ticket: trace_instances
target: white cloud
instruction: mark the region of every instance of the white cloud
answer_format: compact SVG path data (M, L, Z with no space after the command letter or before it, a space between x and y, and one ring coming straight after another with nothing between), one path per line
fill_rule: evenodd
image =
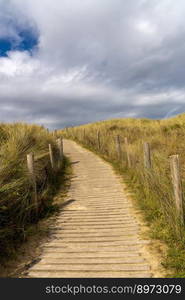
M35 60L36 59L31 58L29 52L25 51L24 52L16 51L11 51L8 53L8 57L4 57L0 59L0 76L4 75L8 77L27 76L31 75L32 76L36 70L39 70L39 61Z

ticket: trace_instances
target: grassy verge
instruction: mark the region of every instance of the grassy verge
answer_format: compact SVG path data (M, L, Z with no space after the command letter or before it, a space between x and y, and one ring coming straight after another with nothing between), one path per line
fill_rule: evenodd
M14 255L21 243L25 241L28 235L30 225L35 224L41 219L57 210L57 206L53 202L53 198L57 191L65 173L68 162L64 158L63 166L59 168L59 150L56 143L56 137L41 126L18 123L16 124L0 124L0 208L0 262L2 264ZM33 186L27 166L27 156L30 152L34 152L34 168L37 192L37 202L35 202ZM51 167L48 149L49 144L51 144L53 151L56 164L55 171Z
M70 161L65 157L62 171L59 174L57 178L56 184L50 192L51 203L48 207L44 212L42 216L37 223L32 224L28 224L25 230L25 234L24 238L21 242L14 244L14 248L12 248L11 254L8 258L6 257L2 257L1 262L0 277L11 278L15 278L19 277L23 278L27 277L27 270L35 263L39 260L39 257L42 253L42 246L44 242L48 241L50 238L51 225L53 225L63 203L67 193L70 186L70 179L72 174L72 170Z
M185 277L185 233L184 226L179 226L176 214L175 207L173 190L170 173L169 156L173 154L179 154L181 165L181 173L183 196L185 200L185 145L182 138L185 137L185 116L180 116L173 119L160 121L142 120L116 120L101 122L73 128L69 128L61 132L63 135L76 141L97 154L112 164L117 172L122 176L133 196L143 213L145 220L150 227L150 237L165 242L168 247L168 251L163 264L166 268L173 270L167 277ZM143 142L150 142L152 153L152 169L148 170L144 167L143 156ZM119 134L121 141L122 156L119 160L116 148L115 139ZM126 150L130 151L131 167L128 167ZM124 137L128 138L129 144L127 149L124 143ZM99 133L101 148L98 147L97 130Z

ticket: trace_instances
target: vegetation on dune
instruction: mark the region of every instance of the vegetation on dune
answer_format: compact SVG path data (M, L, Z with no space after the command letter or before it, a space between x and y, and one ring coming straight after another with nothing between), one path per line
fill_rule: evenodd
M184 226L180 225L177 218L175 207L174 194L171 177L170 169L169 156L179 154L180 160L183 200L185 197L185 115L183 114L173 118L162 120L138 119L118 119L99 122L76 127L68 128L59 132L67 138L73 139L82 144L86 147L102 156L105 159L111 162L114 166L123 176L127 184L131 189L134 194L137 201L143 211L147 221L151 226L151 233L152 237L165 241L169 246L169 252L164 263L167 267L172 267L174 271L173 277L185 277L185 245L184 247L185 237ZM148 142L151 148L152 168L148 169L144 166L143 151L143 142ZM122 158L119 158L115 142L118 134L120 138ZM131 163L130 168L128 164L127 152L128 150ZM125 143L125 136L128 140L128 147ZM99 132L99 144L98 139L97 132Z
M47 211L53 209L52 204L52 195L56 189L58 175L60 174L61 170L56 170L54 175L51 166L48 151L48 144L51 144L56 157L58 154L58 150L54 136L41 126L23 124L21 123L17 123L15 124L0 124L0 248L1 258L11 255L19 242L25 239L27 225L31 223L37 222L39 218L43 217ZM36 182L38 196L37 197L37 206L34 200L34 193L33 186L27 166L27 156L30 152L34 152L35 158L34 167Z

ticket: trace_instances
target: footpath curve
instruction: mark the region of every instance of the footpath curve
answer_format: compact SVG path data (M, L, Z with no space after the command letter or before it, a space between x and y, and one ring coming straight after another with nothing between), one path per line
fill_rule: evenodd
M28 276L33 277L81 278L88 277L136 277L156 277L153 273L149 262L144 256L142 248L148 242L140 238L140 226L132 212L132 204L130 200L124 192L123 185L111 166L96 155L73 142L74 141L64 140L64 149L65 155L69 156L73 165L73 175L70 189L67 197L65 201L67 205L61 210L53 227L50 241L43 245L43 253L39 262L30 268Z

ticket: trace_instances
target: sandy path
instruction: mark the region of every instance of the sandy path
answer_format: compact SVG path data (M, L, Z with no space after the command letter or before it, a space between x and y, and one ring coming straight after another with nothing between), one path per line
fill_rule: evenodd
M52 236L51 240L43 245L43 252L40 262L34 265L29 271L29 277L81 277L154 277L148 258L146 261L143 249L148 242L140 238L140 224L138 223L132 210L132 204L130 200L124 192L122 184L110 165L94 154L84 149L72 141L65 141L64 142L64 153L72 159L74 174L66 202L66 206L62 210L56 221L52 229Z

